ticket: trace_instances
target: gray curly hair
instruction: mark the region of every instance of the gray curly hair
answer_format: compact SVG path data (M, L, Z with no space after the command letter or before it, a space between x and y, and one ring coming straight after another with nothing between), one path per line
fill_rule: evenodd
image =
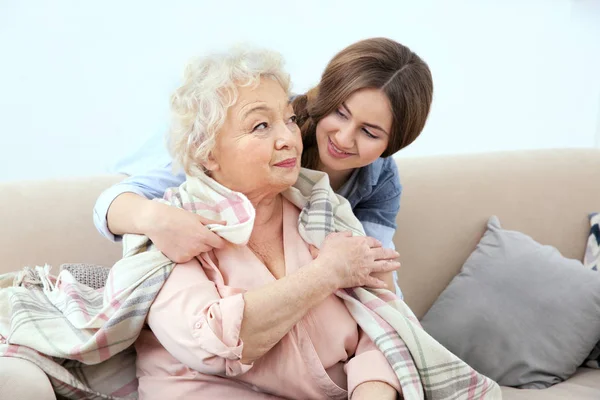
M283 68L284 61L280 53L265 49L236 46L224 53L217 53L195 59L189 63L185 71L183 83L171 97L171 107L172 121L168 136L168 146L176 166L182 167L189 176L203 171L202 162L207 160L208 155L214 147L217 133L225 122L228 108L236 103L238 95L237 87L257 86L262 78L269 78L277 81L289 96L290 78Z

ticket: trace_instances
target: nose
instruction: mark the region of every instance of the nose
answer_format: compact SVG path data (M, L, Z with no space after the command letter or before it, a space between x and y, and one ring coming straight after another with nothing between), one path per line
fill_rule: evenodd
M337 131L334 136L337 145L341 147L341 149L346 151L351 150L354 146L354 137L353 130L348 126L344 126Z
M284 122L277 127L277 136L275 141L275 145L277 150L289 149L289 148L293 147L294 139L294 133Z

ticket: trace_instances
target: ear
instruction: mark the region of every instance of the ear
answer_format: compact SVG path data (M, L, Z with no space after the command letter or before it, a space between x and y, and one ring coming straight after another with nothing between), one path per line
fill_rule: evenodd
M206 171L211 172L211 173L219 170L220 166L217 160L213 151L211 151L208 155L207 159L205 161L201 162L201 164L205 169Z

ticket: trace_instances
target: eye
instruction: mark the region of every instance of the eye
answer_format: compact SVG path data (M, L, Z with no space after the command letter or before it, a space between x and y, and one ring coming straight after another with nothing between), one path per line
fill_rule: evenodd
M252 130L252 132L265 130L266 129L268 128L268 124L265 122L264 122L257 124Z
M345 114L338 108L339 109L336 109L335 113L342 118L346 119L347 118Z
M363 131L369 138L375 139L379 138L375 135L374 135L365 128L362 129Z
M293 115L289 118L288 123L296 124L297 122L297 116L295 115Z

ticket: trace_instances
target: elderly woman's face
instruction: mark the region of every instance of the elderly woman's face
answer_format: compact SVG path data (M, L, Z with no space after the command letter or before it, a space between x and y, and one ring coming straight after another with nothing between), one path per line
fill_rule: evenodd
M302 149L302 142L299 128L296 124L295 117L287 95L281 86L274 80L263 78L258 87L239 87L237 102L228 111L225 123L217 135L215 146L208 161L205 165L215 180L227 187L250 196L266 193L279 193L295 183L299 173Z

